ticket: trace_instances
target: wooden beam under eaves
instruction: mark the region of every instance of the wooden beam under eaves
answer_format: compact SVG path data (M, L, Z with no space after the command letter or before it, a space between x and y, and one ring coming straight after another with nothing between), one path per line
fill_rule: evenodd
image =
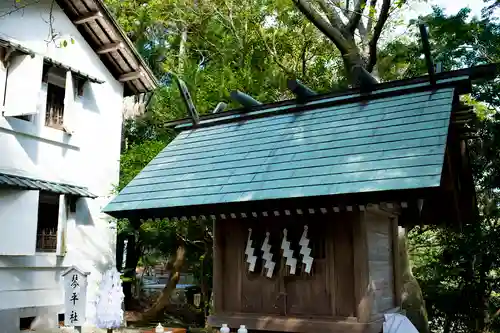
M7 68L9 67L10 59L11 55L15 52L15 48L11 47L5 47L7 48L0 47L0 60L5 68Z
M119 42L117 43L112 43L104 45L98 49L96 51L97 54L103 54L115 51L121 48L123 48L123 43Z
M125 82L141 78L144 74L140 71L134 71L132 72L126 73L120 76L118 79L119 82Z
M102 13L98 11L93 11L76 18L78 19L73 20L74 25L78 25L95 20L101 17L103 17Z

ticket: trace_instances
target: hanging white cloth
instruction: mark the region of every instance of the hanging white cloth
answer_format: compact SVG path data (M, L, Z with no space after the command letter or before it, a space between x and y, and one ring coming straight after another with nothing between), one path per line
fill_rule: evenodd
M96 327L106 329L119 328L122 322L123 318L122 301L123 303L124 296L122 288L122 283L120 278L120 274L114 267L105 273L99 287L99 293L96 302Z
M406 316L396 313L390 313L384 315L385 320L383 324L383 333L419 333L415 327Z

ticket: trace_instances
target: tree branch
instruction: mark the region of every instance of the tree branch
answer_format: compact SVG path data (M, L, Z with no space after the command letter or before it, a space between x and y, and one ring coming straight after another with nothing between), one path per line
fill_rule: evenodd
M364 10L364 8L366 4L366 0L358 0L358 1L354 10L351 16L347 25L347 29L350 33L354 33L355 30L358 26L361 19L362 14Z
M266 40L266 38L263 34L260 28L256 29L260 37L263 42L265 47L269 53L272 57L273 61L288 75L291 75L292 73L289 68L282 63L281 62L278 58L278 54L276 49L276 45L274 35L273 36L273 48L270 47Z
M306 70L307 62L307 52L309 45L309 41L306 41L304 44L302 51L301 57L302 63L302 75L304 78L306 77L307 69Z
M381 35L382 30L389 16L390 0L383 0L383 2L377 23L376 23L372 37L369 43L369 61L367 67L368 72L372 72L377 60L377 43Z
M41 0L36 0L34 1L29 3L17 4L17 3L13 6L14 8L5 12L1 13L0 14L0 18L2 18L11 14L18 11L22 10L31 5L40 3Z
M371 33L373 25L374 18L376 9L376 6L377 0L371 0L369 5L369 9L367 25L366 28L367 34Z
M293 0L295 5L312 23L334 43L341 53L341 54L345 54L349 53L349 45L347 45L347 41L344 37L339 29L335 27L330 24L312 7L311 3L306 0Z
M359 32L359 36L364 47L366 45L368 37L369 30L366 28L365 27L362 21L363 20L360 20L357 27Z
M322 11L324 11L332 26L334 26L340 29L344 29L346 27L345 26L340 17L333 6L328 6L328 4L324 1L326 0L317 0L317 2L320 7Z

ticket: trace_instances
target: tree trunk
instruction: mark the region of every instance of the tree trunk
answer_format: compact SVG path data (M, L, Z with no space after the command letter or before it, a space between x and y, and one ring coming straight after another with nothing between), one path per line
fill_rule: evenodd
M403 291L401 289L402 309L406 311L406 315L408 318L420 333L429 333L428 319L421 289L418 282L412 274L410 261L408 252L407 237L405 229L401 228L400 227L398 237L399 244L400 274L402 277L402 285Z
M186 52L186 46L188 34L188 30L186 26L182 26L180 39L178 61L178 73L181 74L183 73L185 59L184 59Z
M153 320L157 319L163 315L163 311L170 303L170 297L172 292L176 287L179 281L180 277L181 270L184 264L185 258L185 250L184 246L179 246L176 255L170 275L169 280L165 287L162 291L161 294L152 307L142 314L141 322L149 322Z

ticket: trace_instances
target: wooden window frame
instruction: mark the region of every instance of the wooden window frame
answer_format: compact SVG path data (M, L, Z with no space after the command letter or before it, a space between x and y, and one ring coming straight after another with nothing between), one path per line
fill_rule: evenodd
M64 71L48 63L44 63L43 70L42 82L46 84L46 105L44 117L44 122L45 126L61 130L63 130L64 124L64 115L66 87L65 80L66 80ZM52 81L49 73L53 70L57 73L53 76L60 76L60 82ZM62 81L64 84L60 85Z
M56 253L58 248L59 223L60 213L59 215L60 200L60 196L59 194L40 191L38 208L39 212L37 224L36 249L36 253ZM57 211L55 218L51 216L49 221L44 221L44 226L41 225L41 205L52 205L56 206L51 208ZM47 222L49 222L50 226L47 226Z
M47 98L45 116L45 126L57 129L59 130L63 130L64 122L64 104L65 88L63 88L51 83L47 83Z

